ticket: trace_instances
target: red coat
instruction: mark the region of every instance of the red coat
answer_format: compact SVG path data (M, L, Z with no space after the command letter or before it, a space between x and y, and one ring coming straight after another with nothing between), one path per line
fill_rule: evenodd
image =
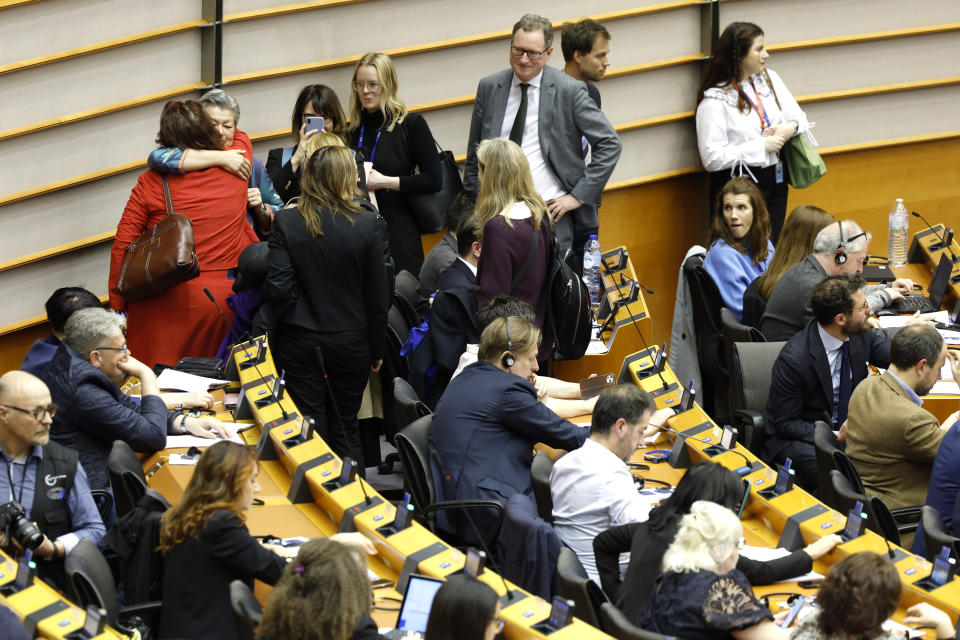
M231 291L231 282L227 278L227 270L237 267L240 252L258 239L246 219L247 181L217 167L180 175L167 174L174 211L192 219L195 245L201 272L199 277L140 302L128 303L118 294L116 287L125 250L138 235L164 217L166 213L160 173L149 170L140 175L120 220L111 252L109 291L111 308L127 312L127 343L133 356L150 366L158 362L173 365L183 356L214 356L227 329L215 306L206 296L203 289L208 288L230 320L225 300ZM252 146L246 134L237 131L232 149L245 149L247 158L252 158Z

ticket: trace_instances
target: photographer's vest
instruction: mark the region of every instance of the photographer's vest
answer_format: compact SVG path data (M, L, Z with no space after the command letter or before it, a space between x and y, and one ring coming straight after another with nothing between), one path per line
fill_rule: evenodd
M43 457L38 463L33 503L30 509L30 517L51 541L73 530L66 498L73 486L78 464L78 455L76 451L66 448L52 441L43 446Z

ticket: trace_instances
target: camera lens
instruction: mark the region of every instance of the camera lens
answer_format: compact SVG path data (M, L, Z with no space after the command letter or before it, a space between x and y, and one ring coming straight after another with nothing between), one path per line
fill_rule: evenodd
M11 531L11 537L15 540L24 548L33 551L42 543L44 536L35 525L24 517L20 517L12 524Z

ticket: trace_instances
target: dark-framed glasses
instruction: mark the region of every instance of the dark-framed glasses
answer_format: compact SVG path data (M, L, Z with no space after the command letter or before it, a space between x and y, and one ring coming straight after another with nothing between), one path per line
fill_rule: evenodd
M512 56L520 58L525 54L529 60L534 61L539 60L547 51L540 51L521 48L511 45L510 50Z
M52 419L54 417L59 407L54 402L44 407L40 407L30 410L11 405L4 404L3 407L21 412L32 416L38 422L42 421L45 415L49 415Z

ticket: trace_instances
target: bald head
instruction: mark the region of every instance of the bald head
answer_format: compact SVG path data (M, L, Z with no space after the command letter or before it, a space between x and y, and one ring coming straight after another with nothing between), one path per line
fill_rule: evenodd
M49 395L47 388L44 382L35 376L24 371L16 370L12 370L0 376L0 403L6 404L11 403L15 403L17 399L41 389Z
M49 431L52 420L52 413L57 409L52 405L50 392L42 380L28 373L17 370L0 375L0 446L10 457L19 457L26 454L34 445L45 445L49 440Z

